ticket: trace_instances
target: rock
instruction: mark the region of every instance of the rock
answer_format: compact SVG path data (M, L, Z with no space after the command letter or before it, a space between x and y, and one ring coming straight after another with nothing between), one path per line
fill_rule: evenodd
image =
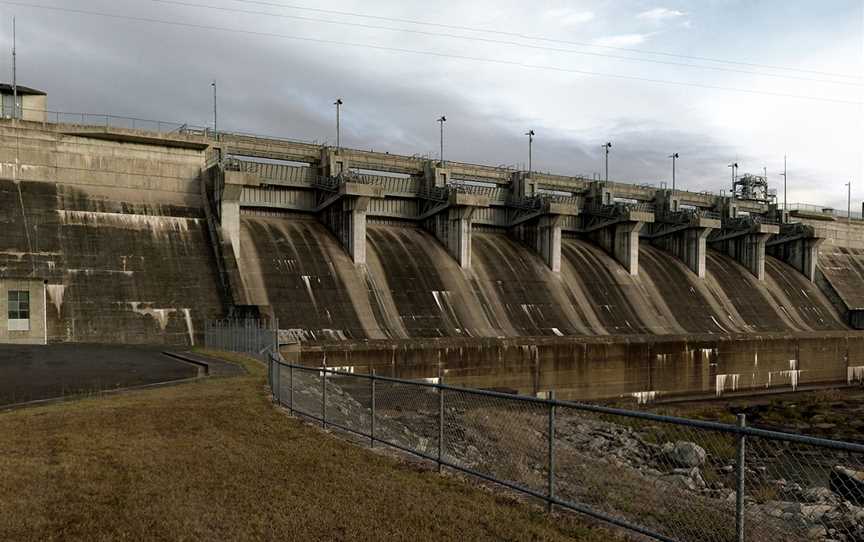
M662 476L661 480L674 485L694 491L698 489L694 481L689 476L678 474L671 474L671 475Z
M808 539L813 540L825 540L828 535L828 532L826 528L822 526L814 526L807 529L807 535Z
M602 437L596 437L590 441L588 445L589 449L596 451L598 451L605 447L607 440Z
M836 495L829 489L824 487L812 487L801 491L800 496L803 501L808 503L827 504L836 504L838 499Z
M679 441L674 443L670 442L665 443L661 449L661 454L668 460L677 466L687 468L698 467L702 466L705 462L707 454L703 448L694 443L685 441Z
M829 486L831 491L843 499L857 505L864 505L864 472L854 470L841 466L835 466L832 470L829 479Z
M825 515L833 509L833 505L819 504L813 505L802 505L800 508L801 515L810 523L819 523Z

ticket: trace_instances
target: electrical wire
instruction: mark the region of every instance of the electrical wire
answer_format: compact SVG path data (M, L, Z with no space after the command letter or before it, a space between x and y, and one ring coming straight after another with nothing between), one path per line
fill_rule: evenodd
M366 49L486 63L558 72L644 82L741 93L861 106L864 102L823 97L799 95L710 85L688 82L666 80L609 73L596 72L546 65L531 64L514 61L453 54L343 41L233 28L129 15L116 14L55 6L48 6L10 0L0 0L0 4L107 18L206 30L275 38L321 44L362 48Z
M770 69L858 79L864 79L863 75L821 71L767 64L719 59L715 58L615 46L603 45L577 41L557 39L520 33L441 23L430 22L414 19L379 16L347 11L319 8L259 0L229 0L239 3L339 15L435 27L456 30L476 32L513 37L537 41L598 48L636 53L704 61Z
M864 84L847 81L838 81L780 74L776 74L715 66L705 66L679 62L621 56L604 53L557 48L502 40L412 29L390 27L353 22L339 21L296 15L277 14L272 12L248 10L188 2L179 0L150 0L151 2L188 7L251 15L258 15L336 25L414 34L472 41L501 45L507 45L539 50L636 62L640 62L673 66L752 75L847 86L864 87Z

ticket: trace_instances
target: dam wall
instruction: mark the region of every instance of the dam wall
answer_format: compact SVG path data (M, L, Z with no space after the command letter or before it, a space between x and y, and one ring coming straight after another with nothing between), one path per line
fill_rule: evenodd
M740 257L718 249L727 239L766 234L761 202L730 202L703 194L652 189L640 186L453 163L444 167L429 160L224 133L152 132L108 127L0 121L0 193L7 203L0 212L0 277L45 281L48 341L194 344L199 340L204 320L235 314L258 314L274 318L297 339L312 344L457 338L731 335L754 333L807 333L849 330L843 303L854 304L855 278L845 288L811 281L801 269L763 252ZM624 229L629 232L626 249L601 241ZM755 256L765 268L757 273L745 265ZM688 210L671 212L671 202L689 204ZM722 215L729 207L757 215ZM821 277L831 274L820 256ZM850 229L849 246L860 233Z
M683 399L724 397L739 394L785 392L825 385L860 385L864 380L864 336L841 333L815 334L766 334L676 337L634 336L613 338L529 338L464 340L384 341L354 342L337 345L307 345L293 355L304 365L332 367L338 370L408 379L441 379L445 384L547 397L554 389L557 399L583 401L609 400L642 403Z
M158 140L105 139L106 133L83 136L79 127L45 129L40 123L0 123L0 216L0 280L13 276L37 278L46 284L47 341L193 344L200 339L205 319L219 317L223 312L212 253L200 201L199 175L204 163L203 145L192 149L182 138L178 145Z

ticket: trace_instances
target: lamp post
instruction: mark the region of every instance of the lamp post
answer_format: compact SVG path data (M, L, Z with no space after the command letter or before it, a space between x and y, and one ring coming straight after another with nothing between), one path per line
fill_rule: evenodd
M340 97L333 103L336 107L336 121L337 143L336 141L337 154L341 148L341 133L340 118L341 106L343 102Z
M787 166L786 162L787 158L784 154L784 169L782 174L780 174L783 178L783 208L784 212L788 211L787 192Z
M668 157L672 159L672 190L674 194L676 187L676 162L679 157L679 153L676 152L668 156Z
M611 142L607 142L602 146L605 150L605 181L608 182L609 180L609 155L612 144Z
M16 20L13 15L13 36L12 59L13 83L12 82L13 90L13 119L19 119L17 76L17 56L16 47L17 43Z
M847 210L847 222L851 224L851 190L852 182L850 179L850 183L846 183L846 185L848 189Z
M217 84L215 79L211 84L213 91L213 101L214 135L218 130L218 125L217 123L218 119L217 102Z
M532 129L525 133L525 135L529 136L529 158L528 177L530 177L532 172L532 156L533 138L535 134L534 130Z
M735 181L737 177L737 170L738 166L737 161L733 163L728 165L727 167L731 168L732 172L732 192L731 194L734 199L735 191Z
M437 121L439 122L440 126L440 152L439 156L441 167L444 167L444 124L446 121L446 116L442 115Z

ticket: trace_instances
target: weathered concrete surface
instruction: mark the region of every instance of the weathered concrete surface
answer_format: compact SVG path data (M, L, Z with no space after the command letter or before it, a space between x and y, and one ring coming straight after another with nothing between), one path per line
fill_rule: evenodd
M205 160L201 142L186 145L195 138L182 136L160 136L164 143L116 141L64 134L59 127L30 123L0 122L0 201L0 276L35 276L48 280L48 340L53 341L193 344L205 320L223 314L218 278L201 205L200 172Z
M361 373L375 370L377 374L405 378L435 378L440 374L451 385L485 388L508 389L518 393L543 395L554 389L559 398L569 400L588 400L630 398L640 401L723 395L738 392L790 390L817 384L857 382L855 374L864 375L864 334L844 332L817 333L725 335L696 335L688 337L639 336L566 338L456 339L351 342L340 344L304 345L299 356L302 364L315 366L323 364Z
M479 227L472 236L473 268L463 270L427 230L401 222L368 224L367 267L359 270L323 225L306 215L277 216L244 216L241 239L243 276L256 304L271 307L283 328L294 329L307 340L449 337L488 337L651 334L662 335L838 330L847 329L828 299L799 272L769 257L765 281L759 281L729 257L709 250L706 278L700 279L681 262L657 248L645 245L639 249L643 271L637 278L630 275L606 252L584 239L563 238L561 272L556 275L536 253L501 230Z
M301 336L310 340L340 339L370 337L383 338L387 336L380 330L367 302L366 283L352 261L326 227L311 216L298 215L292 219L244 216L241 221L241 266L244 271L245 287L252 304L269 307L279 319L281 329L296 329Z
M47 280L47 320L49 341L192 344L199 335L205 319L218 316L222 311L215 268L199 209L166 205L152 205L97 198L77 187L37 182L0 181L0 199L9 203L0 209L0 276L37 276Z
M826 239L819 245L819 257L815 277L816 282L844 316L847 322L857 329L864 329L864 222L856 221L800 219L804 223L811 226L824 233Z

